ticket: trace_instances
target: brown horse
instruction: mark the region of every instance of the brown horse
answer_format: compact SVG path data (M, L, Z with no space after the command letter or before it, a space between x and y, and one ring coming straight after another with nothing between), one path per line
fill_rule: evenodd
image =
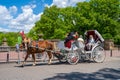
M23 42L23 46L26 50L27 53L24 60L23 65L23 67L29 55L31 54L34 61L33 65L36 65L36 61L35 54L38 53L43 54L43 52L47 52L49 59L48 64L51 64L51 62L53 55L52 53L54 49L54 44L51 42L47 40L42 40L44 41L34 41L28 42L30 41Z

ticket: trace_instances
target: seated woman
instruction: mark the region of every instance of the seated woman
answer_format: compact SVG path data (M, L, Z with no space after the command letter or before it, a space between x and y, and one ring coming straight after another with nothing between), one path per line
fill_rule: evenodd
M93 35L90 35L88 41L88 43L86 45L87 49L90 50L91 50L94 45L95 41Z

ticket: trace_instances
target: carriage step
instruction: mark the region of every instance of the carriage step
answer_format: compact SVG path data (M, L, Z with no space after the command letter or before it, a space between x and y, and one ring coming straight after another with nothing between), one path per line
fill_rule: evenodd
M84 53L92 53L92 51L87 51Z

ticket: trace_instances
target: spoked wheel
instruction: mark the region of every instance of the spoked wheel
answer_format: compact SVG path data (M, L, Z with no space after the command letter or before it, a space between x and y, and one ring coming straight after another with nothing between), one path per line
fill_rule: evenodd
M59 62L63 63L67 62L67 56L66 55L62 55L61 59L59 55L59 59L58 57L59 61Z
M62 59L59 59L59 62L63 63L67 62L66 58Z
M92 53L93 59L95 62L99 63L104 61L106 56L104 49L100 46L96 46L98 47L95 47Z
M77 51L72 51L74 52L69 52L67 56L67 59L68 63L73 65L78 63L79 59L79 55Z
M54 54L54 55L59 61L60 62L62 63L67 62L67 55L68 53L63 50L62 51L58 51L57 53L57 50Z

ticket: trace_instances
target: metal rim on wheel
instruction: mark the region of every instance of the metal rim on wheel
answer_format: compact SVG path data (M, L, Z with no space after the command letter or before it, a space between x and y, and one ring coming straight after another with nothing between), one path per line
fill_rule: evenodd
M95 47L92 53L93 59L95 62L99 63L104 61L106 56L104 49L100 46L96 46L98 47Z
M78 63L79 59L79 54L75 51L73 52L68 53L67 58L68 63L73 65Z

